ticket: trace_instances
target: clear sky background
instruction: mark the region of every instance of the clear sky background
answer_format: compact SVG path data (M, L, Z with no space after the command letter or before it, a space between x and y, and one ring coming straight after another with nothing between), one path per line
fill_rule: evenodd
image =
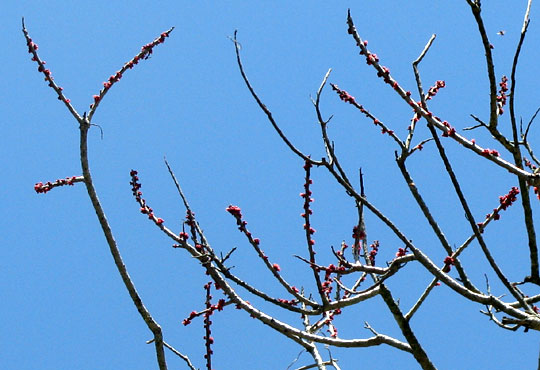
M361 35L404 88L416 92L411 64L434 32L438 38L420 67L425 88L442 79L448 84L431 103L431 109L458 129L474 125L469 113L488 119L488 86L479 34L466 1L412 1L262 2L252 1L113 1L71 2L5 1L0 8L3 66L0 111L1 201L4 208L0 270L0 368L9 369L157 369L153 345L144 344L152 337L135 309L119 277L82 184L37 195L33 184L81 174L78 156L78 125L30 60L21 30L21 16L53 75L80 113L85 111L104 81L145 45L171 26L176 27L170 38L155 49L152 57L128 72L103 100L93 120L103 129L90 129L90 159L96 186L129 271L145 303L163 329L166 340L204 369L203 319L197 319L187 328L181 324L191 311L204 308L204 270L184 251L171 248L172 242L139 212L130 190L129 170L138 169L145 199L172 229L179 231L185 213L162 159L166 155L214 249L225 253L235 246L239 247L231 260L235 273L277 297L288 298L254 254L225 210L228 204L239 205L262 247L288 280L313 292L310 270L292 255L307 256L300 215L302 210L303 162L284 146L246 90L236 66L233 43L228 39L237 28L245 67L255 88L293 143L316 159L325 155L311 100L328 68L334 68L329 80L347 91L403 138L411 116L409 108L365 65L345 27L349 7ZM484 307L467 302L443 286L437 288L410 323L438 369L536 368L538 361L539 333L503 332L478 311ZM334 115L329 130L341 160L353 179L360 166L364 171L367 196L437 263L445 256L416 207L394 162L395 143L328 88L321 97L324 115ZM213 318L215 369L286 369L302 348L230 306ZM459 245L471 234L432 143L408 161L414 179L453 245ZM331 263L329 248L349 239L355 221L355 206L322 169L313 173L315 239L322 265ZM498 205L498 197L516 185L516 178L447 140L447 148L478 220ZM497 77L508 76L527 1L485 1L484 18L494 49ZM519 209L512 206L486 233L486 239L510 281L520 281L528 272L528 256ZM540 4L533 4L530 31L522 53L516 100L517 113L527 122L539 105ZM336 322L341 338L368 338L365 321L378 331L402 339L397 326L379 299L347 310ZM362 349L331 349L343 369L416 369L412 356L387 346ZM431 279L413 262L390 285L403 310L408 310ZM461 259L477 286L484 288L487 273L493 294L506 294L474 245ZM377 264L383 267L402 245L371 214L366 216L368 239L381 241ZM302 325L299 317L281 312L251 297L244 296L256 306L293 325ZM501 150L483 131L466 132L484 146ZM183 362L168 353L169 369L185 369ZM533 126L530 140L540 151L539 126ZM422 122L415 139L420 140L430 135ZM311 362L305 353L293 367ZM507 114L500 121L509 134ZM539 291L525 286L528 295Z

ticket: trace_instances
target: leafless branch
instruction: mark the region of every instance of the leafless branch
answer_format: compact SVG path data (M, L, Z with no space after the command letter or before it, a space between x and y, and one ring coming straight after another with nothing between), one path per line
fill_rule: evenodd
M248 89L255 100L261 109L266 115L268 119L280 137L283 141L291 150L305 161L309 161L311 163L315 165L322 165L322 162L313 160L296 148L283 133L275 121L271 112L261 100L255 91L250 83L244 70L240 56L240 45L236 38L237 32L236 30L232 39L235 46L237 61L238 66L243 79Z

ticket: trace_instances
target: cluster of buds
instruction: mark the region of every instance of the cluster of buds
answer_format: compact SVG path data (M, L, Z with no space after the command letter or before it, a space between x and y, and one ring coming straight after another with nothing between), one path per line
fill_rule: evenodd
M366 53L366 62L368 65L372 65L372 64L380 62L379 61L379 59L377 55L373 53L368 53L370 52ZM364 41L365 45L367 45L367 41L368 40Z
M34 186L34 190L38 193L42 193L44 194L53 189L51 188L68 185L73 187L74 183L84 181L84 178L81 176L77 177L73 176L74 177L70 177L63 179L59 179L53 182L48 182L44 183L40 182L35 184Z
M349 247L345 242L346 241L342 241L340 250L336 251L336 255L339 257L345 256L344 255L344 251ZM340 260L340 265L344 263L345 262L341 260L341 257Z
M190 227L195 227L196 223L195 218L195 213L188 209L186 213L186 219L185 224L186 224Z
M365 57L367 65L372 65L376 68L377 72L377 76L383 78L384 82L392 86L394 90L399 90L399 84L394 80L390 76L390 71L387 67L379 65L379 58L375 53L371 53L367 48L368 42L367 40L361 40L357 33L352 21L349 16L348 22L349 26L348 29L348 33L352 35L356 41L359 48L360 46L360 55L366 56Z
M203 286L206 291L206 299L205 303L206 309L200 312L192 311L189 316L181 322L185 326L189 325L193 319L202 315L204 318L205 335L203 338L205 341L206 349L206 353L204 356L207 362L207 369L211 369L211 356L213 353L211 346L214 342L214 339L211 335L211 326L212 322L210 319L211 315L216 311L222 311L226 304L225 299L220 299L217 304L212 304L211 301L212 297L211 292L211 288L212 282L209 282ZM218 284L216 284L216 289L219 290L220 288Z
M453 257L447 256L444 260L444 266L442 270L443 272L447 273L451 270L451 266L455 264L455 261Z
M356 30L349 13L348 22L348 33L352 35L356 42L357 46L361 49L360 54L365 56L368 65L373 65L377 72L377 76L383 78L384 82L391 86L394 90L398 91L400 95L405 94L407 102L413 109L415 113L412 124L409 127L409 131L413 130L415 124L420 118L417 112L418 107L422 106L422 102L416 102L410 98L412 93L409 91L404 92L398 83L390 75L390 71L387 67L379 65L379 60L376 54L370 52L367 48L367 40L362 41L356 31ZM441 88L445 87L445 81L439 80L436 85L430 88L426 96L428 100L435 96ZM443 136L453 136L456 132L454 128L448 126L448 128L443 134ZM386 133L393 134L392 130L388 130L383 127L382 134ZM432 117L432 112L427 112L427 117ZM354 99L349 103L356 105ZM437 116L433 118L440 120Z
M322 289L321 293L326 295L326 297L330 298L330 295L332 291L333 287L332 286L333 280L331 275L336 271L336 266L332 264L331 264L326 268L325 269L325 279L322 283L321 285Z
M343 272L347 269L343 266L335 266L334 264L330 264L330 265L324 268L323 268L325 272L325 278L321 285L323 290L321 293L324 293L330 300L330 294L332 291L332 285L333 281L332 274L337 273Z
M396 257L401 257L406 255L407 251L407 247L403 248L398 248L398 251L396 253Z
M206 290L206 303L205 301L206 309L200 312L192 311L189 315L189 317L183 320L182 323L185 326L191 324L191 321L195 318L202 315L204 318L204 324L205 334L203 338L205 343L206 349L206 353L204 357L206 360L207 369L212 369L211 359L213 352L211 347L214 342L214 338L211 336L212 332L210 328L212 324L210 318L215 311L222 311L226 304L224 299L220 299L217 304L211 304L212 296L210 290L212 286L212 281L204 285L204 289ZM216 283L216 289L220 289L218 285Z
M96 104L98 104L108 90L117 82L122 78L123 74L126 70L131 69L136 65L142 60L147 60L152 53L154 47L164 42L174 28L173 27L167 31L163 32L160 36L153 41L147 44L142 47L140 52L132 59L128 62L118 71L114 74L109 77L107 81L103 82L103 88L98 95L93 95L94 102L90 106L91 109L94 108Z
M362 225L355 225L353 228L352 237L354 241L353 250L353 254L356 259L360 254L361 244L361 242L366 240L366 233Z
M293 300L280 299L282 298L278 299L279 302L290 306L296 306L298 304L298 300L292 299Z
M378 77L382 77L385 83L390 83L390 78L389 80L390 72L389 68L382 66L381 69L383 70L379 71L378 71L377 75Z
M497 150L493 149L492 149L487 148L482 150L482 156L487 157L493 156L495 157L499 157L500 154L499 153Z
M181 244L173 244L172 248L180 248L184 246L187 242L189 238L189 234L184 231L183 231L179 233L178 238L180 240ZM196 243L195 245L196 249L200 252L202 252L203 248L201 244Z
M450 125L447 121L443 121L442 123L447 129L446 131L442 133L442 136L445 137L450 137L454 136L456 132L455 128Z
M132 192L137 202L140 206L140 212L147 215L149 219L154 221L155 224L159 226L163 224L164 220L155 216L153 212L152 208L147 205L145 199L142 198L142 193L139 189L143 186L138 182L139 180L138 175L137 177L138 172L132 169L130 172L131 179L130 184L132 187Z
M204 314L204 319L205 335L203 338L205 341L206 349L206 353L204 357L207 363L207 369L212 369L211 364L211 356L213 353L211 346L215 341L211 335L211 326L212 322L210 318L213 313L215 309L213 309L214 305L211 304L212 295L211 294L211 288L212 282L208 282L204 287L206 291L206 300L205 304L206 306L206 310ZM221 310L223 307L221 305Z
M438 93L439 89L444 88L445 86L445 81L441 80L438 80L435 85L435 86L430 87L426 96L426 100L430 100Z
M38 72L42 73L45 77L45 81L48 81L48 85L53 88L57 92L58 96L58 100L64 100L68 105L70 102L70 100L65 98L62 93L63 88L55 85L53 81L53 77L51 71L45 67L46 61L40 59L37 53L38 46L30 37L25 27L23 19L23 31L26 41L28 47L28 51L32 56L31 60L38 64Z
M228 212L236 218L239 219L243 218L242 217L241 211L240 207L231 205L229 205L226 209L227 213ZM246 223L247 225L247 222Z
M373 65L378 64L379 60L379 59L377 55L378 54L372 53L367 49L368 42L367 40L363 40L358 46L362 47L361 48L360 55L364 55L366 60L366 64L369 65ZM387 79L390 72L388 68L384 67L382 67L383 70L378 73L378 77L385 76ZM354 33L353 32L349 27L349 34L350 34ZM388 79L387 83L391 82Z
M193 319L202 315L206 312L206 310L201 312L192 311L188 317L181 322L185 326L190 325ZM224 299L220 299L217 304L213 305L211 305L209 310L213 311L218 310L218 311L222 311L225 305L225 301Z
M331 334L329 335L333 338L337 338L338 333L337 329L333 323L333 321L336 315L340 315L342 311L339 308L329 312L325 323L328 327L327 332Z
M303 226L304 230L306 230L306 234L308 237L308 243L311 248L315 244L315 240L311 236L317 231L310 226L310 222L309 217L312 213L312 210L310 208L310 204L315 200L311 197L312 193L310 190L310 186L313 182L310 178L310 170L312 166L310 162L306 160L306 161L303 167L306 172L306 180L304 184L304 192L299 194L304 200L304 205L303 207L304 211L301 215L302 218L304 218L305 222Z
M254 247L258 248L260 243L260 239L253 237L251 233L247 228L247 221L243 220L242 217L241 208L233 205L229 205L225 210L230 213L236 220L238 228L238 230L245 234L250 242ZM262 256L265 260L267 257L263 255Z
M503 75L500 83L499 84L500 87L499 94L496 98L497 102L497 111L498 115L503 115L504 111L503 107L505 106L507 98L506 92L508 91L508 87L507 85L508 79L507 77Z
M260 240L257 238L253 238L251 232L248 231L246 227L247 225L247 221L243 220L242 219L242 215L240 207L232 205L229 205L226 209L226 211L230 213L236 220L238 227L239 230L247 236L250 241L253 245L257 246L260 244Z
M200 252L203 248L200 244L198 244L196 236L197 234L197 230L195 218L195 213L193 212L188 208L186 212L186 214L184 224L188 226L190 229L193 241L195 242L195 246ZM188 234L184 231L180 234L180 238L185 242L187 239Z
M260 238L254 238L251 232L247 228L247 221L243 220L241 210L238 206L229 205L225 210L235 217L239 230L244 234L259 256L265 263L270 270L277 274L281 269L278 263L271 264L267 255L263 251L260 247ZM196 245L197 250L203 247L202 246Z
M505 210L510 206L517 200L517 196L520 192L518 188L516 187L512 187L508 194L499 197L499 201L502 209Z
M379 246L379 241L377 240L375 240L370 246L371 249L369 253L369 258L370 264L371 266L375 266L375 258L378 252Z
M348 33L352 35L357 42L357 46L361 48L360 54L365 56L368 65L373 65L377 71L377 76L383 78L384 82L391 86L394 90L399 91L400 89L399 83L390 76L390 71L387 67L379 65L379 60L376 54L371 53L367 48L367 40L362 41L357 34L351 19L349 17L348 24L349 24ZM421 118L416 111L418 106L422 106L422 102L416 102L410 99L411 92L406 90L405 94L408 99L408 102L415 112L409 130L413 130L414 125ZM425 99L430 100L437 94L440 89L445 87L445 81L438 80L435 85L429 89ZM454 136L456 132L455 128L452 127L445 121L447 125L447 130L441 134L445 137ZM387 133L392 136L393 131L387 129L382 125L382 134ZM348 102L352 104L357 105L353 98L351 101L349 98ZM432 118L432 113L428 111L427 116ZM350 95L340 93L340 97L342 96L346 97ZM374 119L375 125L380 123ZM437 116L433 118L440 120ZM421 150L421 146L417 148Z
M185 326L189 325L192 321L193 319L202 315L206 312L206 310L201 312L192 311L188 317L181 322ZM220 299L217 304L213 305L211 305L209 309L207 307L207 310L211 310L212 312L216 310L218 311L222 311L225 305L225 301L224 299ZM205 284L205 288L206 290L206 286Z
M518 188L516 187L512 187L509 192L509 193L503 196L499 196L499 202L500 204L498 208L493 209L493 213L492 214L488 214L486 215L486 219L490 218L492 215L494 220L498 220L500 219L500 215L499 211L501 210L505 210L509 207L517 200L517 196L520 192Z
M420 152L423 148L423 145L420 143L413 148L415 150L420 150Z
M361 105L356 102L355 98L350 95L349 93L344 90L341 90L338 86L334 84L330 84L333 90L336 91L341 100L345 102L349 103L355 106L363 114L367 117L371 119L375 125L381 127L382 134L387 134L391 135L395 132L389 129L380 121L375 117Z
M356 103L355 98L349 94L349 93L344 90L339 89L337 85L333 84L331 84L332 89L338 93L340 99L345 102L347 103L354 104Z

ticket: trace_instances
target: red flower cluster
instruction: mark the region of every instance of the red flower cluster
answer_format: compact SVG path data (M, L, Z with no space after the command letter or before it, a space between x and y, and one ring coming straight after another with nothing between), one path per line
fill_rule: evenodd
M486 148L487 149L483 149L482 154L485 157L493 156L495 157L499 157L499 152L497 150Z
M407 250L406 249L408 248L399 248L397 254L396 252L396 257L401 257L406 255Z
M311 237L316 231L310 225L309 215L311 215L312 211L309 204L315 200L311 197L312 193L310 190L310 186L313 182L310 178L310 170L312 166L310 162L306 160L303 168L305 169L306 173L306 180L304 184L304 192L299 194L304 200L304 204L303 208L305 212L301 214L305 221L303 228L307 231L306 235L308 236L308 244L311 248L311 246L315 245L315 240Z
M128 69L132 69L136 65L142 60L147 60L152 53L154 47L164 42L174 28L174 27L169 30L163 33L157 38L153 41L147 44L142 47L140 52L132 59L128 62L118 71L114 74L109 77L108 80L103 83L104 88L101 90L99 95L93 95L94 103L89 106L92 108L99 102L108 89L122 78L124 72Z
M33 55L32 56L31 60L38 64L38 72L43 73L45 77L45 80L49 82L49 86L53 88L57 92L58 96L58 100L62 100L62 92L63 88L54 85L51 71L45 67L46 61L40 59L37 54L38 46L30 37L26 29L24 23L23 19L23 32L26 39L27 44L28 48L28 52ZM69 104L71 100L64 98L65 102Z
M366 55L366 62L368 65L372 65L372 64L380 62L379 61L379 59L377 55L376 54L367 52Z
M122 78L123 72L124 71L118 71L113 75L111 75L107 81L103 83L104 87L104 90L106 90L110 88L113 84L117 82Z
M349 94L344 90L340 90L337 85L333 84L331 84L332 89L337 92L341 100L348 103L353 104L357 103L356 102L354 97Z
M375 67L377 71L377 76L383 78L384 82L392 86L393 89L397 91L400 87L397 81L393 81L390 75L390 71L387 67L379 65L379 59L376 53L371 53L367 48L368 42L369 41L365 40L360 43L356 43L361 48L360 55L364 55L366 59L366 63ZM350 26L348 30L348 34L355 34L355 28ZM410 92L407 92L407 96L410 96Z
M141 50L143 54L144 59L148 59L153 50L154 47L159 44L163 43L167 37L169 37L170 31L171 33L174 28L174 27L167 31L162 33L159 38L158 38L152 42L143 46Z
M381 67L382 71L378 71L377 74L378 77L382 77L386 83L387 83L391 82L389 80L390 72L389 68L388 68L384 66Z
M455 128L452 127L447 121L443 121L442 123L446 128L447 126L447 131L443 132L442 136L445 137L449 137L454 136L456 132Z
M438 93L439 89L444 88L445 86L445 81L441 80L437 81L435 86L430 87L426 96L426 100L430 100L431 99Z
M356 240L356 239L360 239L362 240L366 238L366 236L365 231L357 226L355 226L354 225L353 230L352 238Z
M349 103L353 105L361 111L364 115L372 120L374 124L381 127L382 134L387 134L391 135L395 132L392 130L388 130L383 124L361 105L356 102L355 98L345 91L340 89L336 84L330 84L333 90L337 92L341 100L345 102ZM389 70L385 67L382 68L389 73Z
M73 186L77 179L77 177L73 176L74 177L69 177L65 179L59 179L53 182L46 182L45 184L41 182L35 184L34 186L34 190L38 193L42 193L44 194L51 190L52 188L60 186L68 185ZM82 177L81 176L80 181L82 181Z
M130 173L131 178L130 185L132 185L132 192L136 200L139 204L141 208L140 209L140 213L148 215L149 219L154 221L156 225L160 226L164 223L164 219L155 217L152 208L147 205L145 199L142 198L142 193L139 189L143 186L138 182L139 180L138 175L137 177L138 172L134 170L131 170Z
M211 356L213 353L210 346L214 343L214 339L211 335L211 326L212 322L210 319L211 315L217 310L222 311L226 303L224 299L220 299L217 304L213 305L211 302L212 297L210 289L211 289L212 281L204 285L204 289L206 290L206 301L205 303L206 309L200 312L192 311L188 317L182 321L183 325L186 326L190 324L194 318L202 315L204 319L205 334L203 338L205 340L206 352L204 357L207 361L207 368L211 370ZM216 283L216 289L220 289L218 285Z
M382 127L381 132L383 134L388 134L390 135L394 133L394 131L392 130L388 130L384 127Z
M508 194L499 197L499 201L503 210L505 210L510 206L517 200L517 196L520 192L518 188L516 187L512 187Z
M330 295L333 289L332 285L333 281L332 274L338 272L344 271L346 269L343 266L337 267L333 264L330 264L328 267L324 268L325 274L325 279L323 283L322 281L322 293L325 294L330 300Z
M231 205L229 205L226 209L227 213L228 212L236 218L242 218L241 210L240 207Z
M269 269L279 272L281 270L279 265L275 263L276 264L271 265L268 261L269 258L265 254L263 250L259 247L260 243L260 238L253 238L252 234L246 227L248 221L242 220L241 209L237 206L230 205L225 209L234 216L240 232L244 234L259 256L265 263ZM200 245L196 245L196 248L199 249Z
M298 303L298 301L293 299L294 300L288 300L279 298L278 301L284 304L286 304L292 306L296 306Z
M188 209L186 213L186 220L185 222L188 226L193 227L195 226L195 213Z
M506 103L507 97L506 92L508 91L508 87L507 85L508 79L507 77L503 75L500 83L499 84L500 87L499 94L496 98L497 102L497 107L498 115L502 115L504 113L504 109L503 108Z
M371 250L369 254L369 258L371 266L375 266L375 258L378 252L379 246L379 242L380 241L376 240L370 245Z
M509 207L517 200L517 196L520 192L518 188L516 187L512 187L509 192L508 194L499 197L499 201L500 205L497 209L493 209L493 218L495 221L500 219L499 209L500 210L505 210ZM486 218L487 220L492 215L487 213Z
M455 261L453 257L447 256L444 260L445 267L444 265L443 270L443 272L448 272L451 270L451 266L454 265Z

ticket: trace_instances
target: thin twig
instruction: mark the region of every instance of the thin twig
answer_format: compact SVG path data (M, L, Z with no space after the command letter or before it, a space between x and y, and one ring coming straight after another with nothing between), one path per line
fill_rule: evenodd
M538 247L536 239L536 235L530 198L529 193L529 185L526 180L518 177L521 194L521 199L528 240L530 259L530 263L531 271L528 280L540 285L540 273ZM515 77L517 69L519 57L529 24L529 16L532 0L529 0L525 14L519 41L517 46L512 65L510 94L509 105L512 132L514 143L514 149L513 153L516 166L522 167L522 155L520 150L517 125L515 114L515 90L517 81Z
M90 110L88 115L90 122L98 106L112 86L120 80L128 69L131 69L141 61L149 58L153 51L154 47L164 42L165 40L174 29L174 27L172 27L166 31L161 33L156 39L142 47L140 52L132 59L124 64L124 66L114 74L110 76L108 80L103 83L103 87L98 94L93 97L94 101L90 106Z
M163 345L179 357L183 359L186 363L188 367L192 370L196 370L195 366L192 364L188 356L184 355L178 351L173 347L167 343L163 341Z
M63 88L57 85L51 74L50 70L45 67L46 62L41 59L40 58L37 52L38 46L30 37L28 32L25 26L24 17L22 19L22 31L26 39L27 44L29 53L33 54L32 60L38 64L38 71L43 73L48 84L58 95L58 99L62 101L79 124L81 123L83 118L79 114L72 105L70 100L66 98L63 92Z
M497 88L494 67L492 52L492 46L488 38L481 14L481 7L480 2L475 2L468 0L467 1L471 8L471 10L477 24L485 54L486 64L489 82L490 98L490 113L489 128L496 130L498 121L497 108Z
M232 40L234 44L237 58L237 62L240 72L245 83L248 89L253 97L256 101L259 106L263 111L274 128L283 141L291 150L305 161L309 161L311 163L315 165L322 165L322 162L313 160L296 148L290 141L283 133L275 121L271 112L261 100L250 83L244 70L240 56L240 45L237 39L237 31L235 31Z

